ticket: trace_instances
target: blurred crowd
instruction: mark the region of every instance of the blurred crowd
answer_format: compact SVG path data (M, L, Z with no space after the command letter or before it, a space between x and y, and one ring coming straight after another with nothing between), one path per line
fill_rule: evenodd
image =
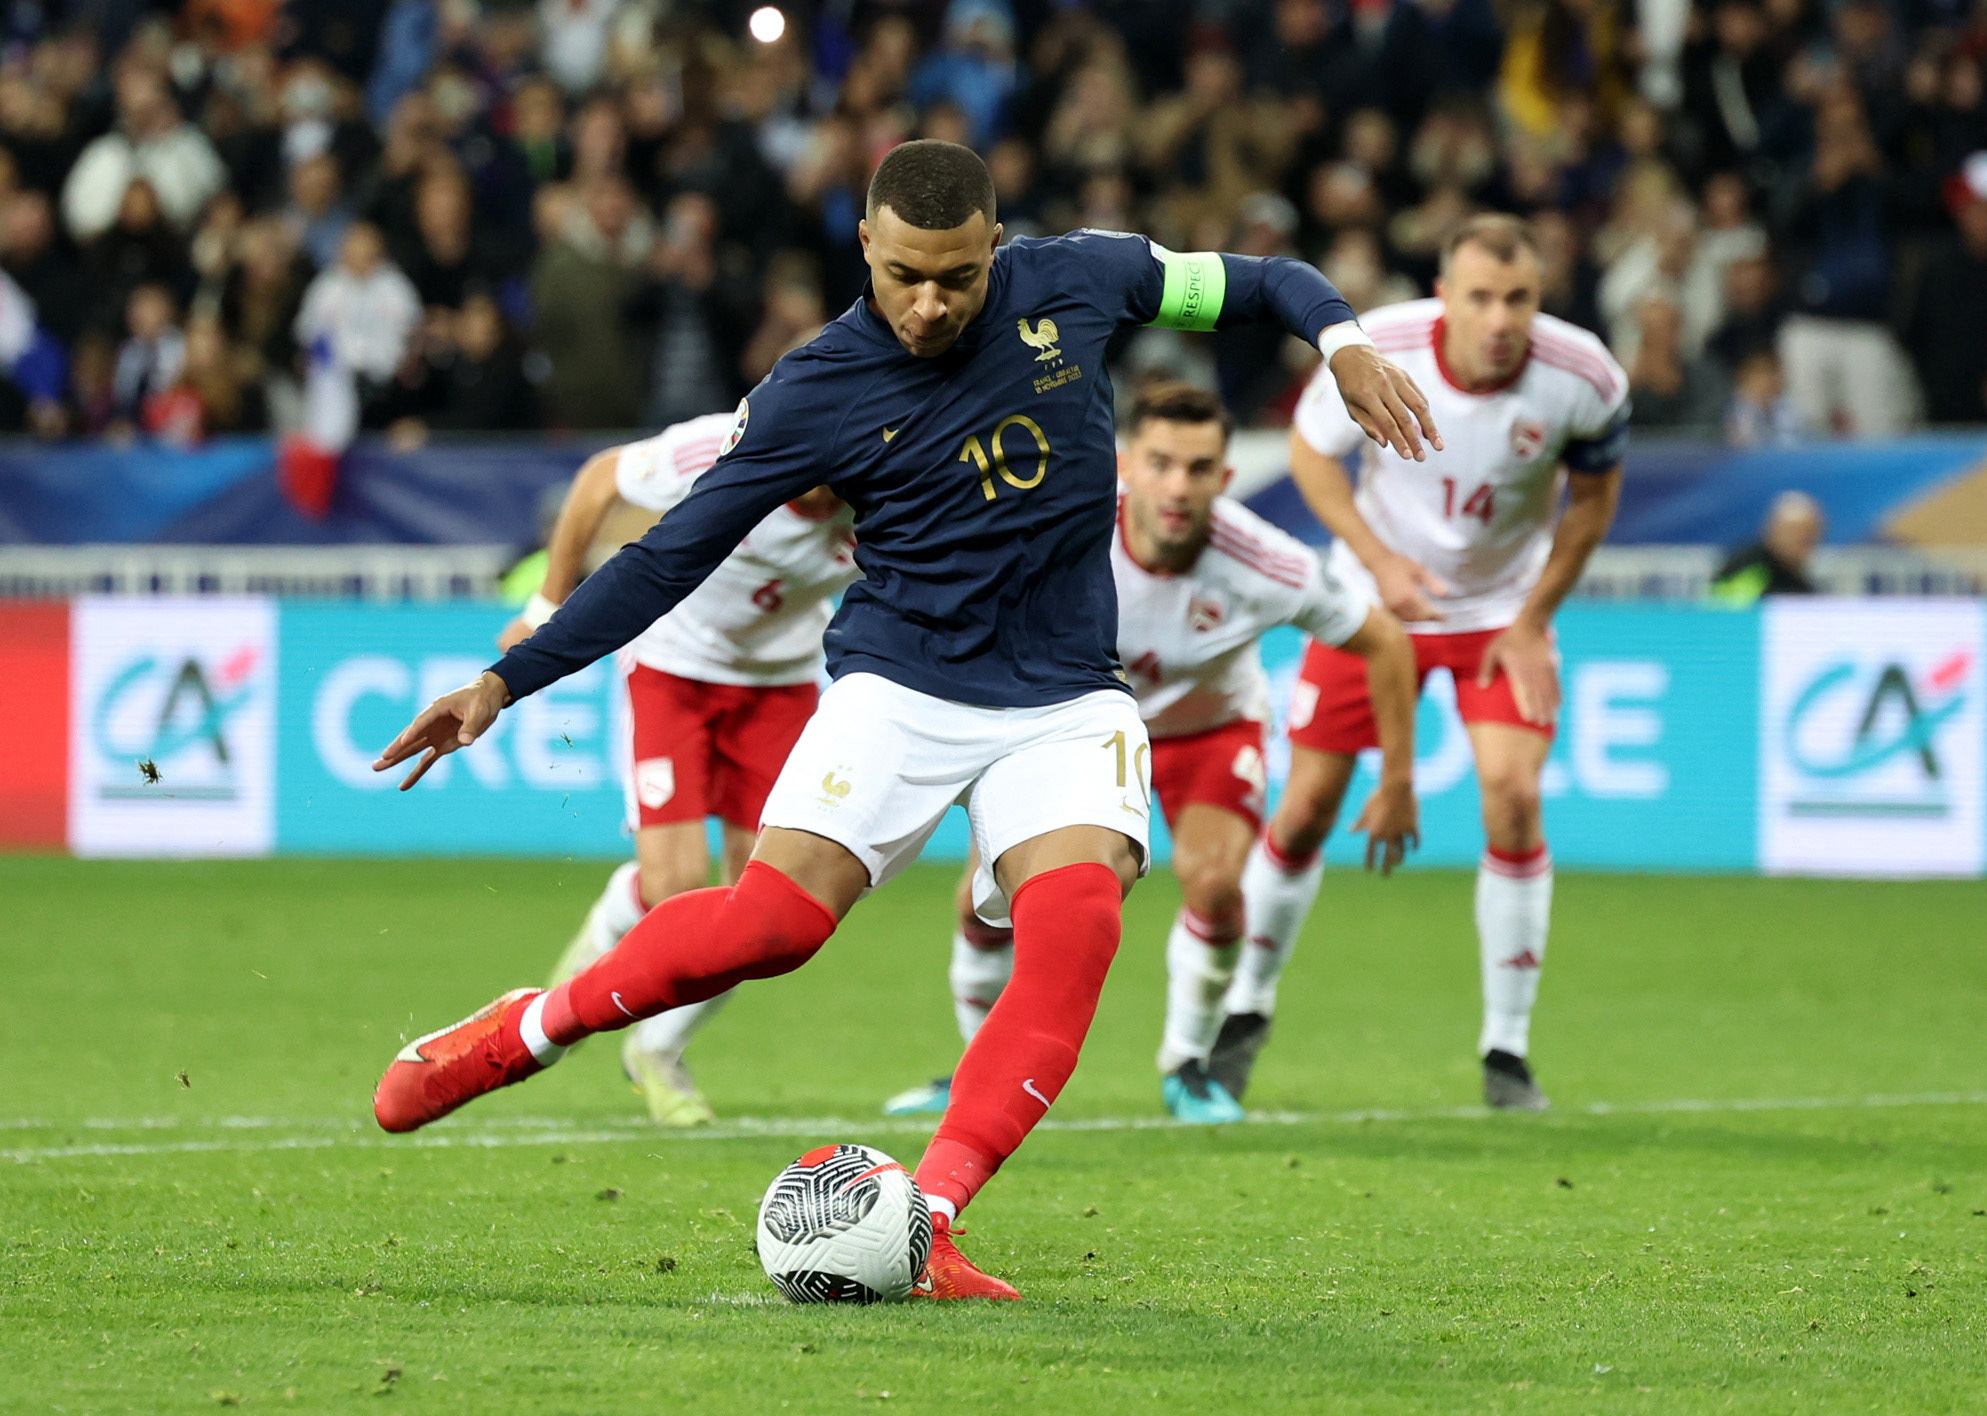
M1428 292L1444 231L1484 207L1532 215L1547 253L1545 308L1602 333L1630 373L1639 425L1747 443L1894 432L1918 423L1987 420L1987 0L837 0L772 7L677 0L81 0L0 11L0 165L0 425L41 434L195 439L299 424L312 361L351 371L361 425L414 441L433 429L635 428L730 406L787 349L859 295L863 271L854 235L869 171L892 144L917 135L971 142L988 157L1010 236L1086 226L1142 230L1174 248L1298 254L1317 263L1362 309ZM1117 351L1125 373L1162 368L1218 387L1247 423L1284 418L1308 367L1297 342L1249 328L1198 342L1147 331Z

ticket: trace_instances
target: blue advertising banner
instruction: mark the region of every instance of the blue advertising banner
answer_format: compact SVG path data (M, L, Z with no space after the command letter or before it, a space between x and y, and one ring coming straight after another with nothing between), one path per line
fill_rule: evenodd
M1969 875L1982 872L1987 612L1968 602L1806 600L1751 610L1605 605L1569 607L1559 618L1564 703L1544 782L1547 836L1560 865L1595 869ZM399 775L371 772L373 757L425 701L471 678L491 661L504 610L484 607L383 607L283 603L263 657L274 671L274 849L285 853L622 855L625 706L613 666L601 663L508 711L488 739L441 764L413 793L394 791ZM1447 677L1430 679L1418 722L1417 783L1423 802L1422 865L1473 864L1483 843L1473 762ZM1288 771L1282 720L1302 648L1296 631L1277 631L1264 642L1278 715L1269 763L1274 784ZM928 859L962 859L968 837L955 809L926 852ZM1339 834L1327 852L1340 865L1359 860L1361 839ZM1350 821L1372 780L1363 770L1344 811ZM238 635L216 639L217 662L239 656ZM1162 831L1154 856L1168 858Z
M420 705L487 666L505 612L488 608L335 606L291 602L280 615L276 831L279 850L318 853L542 853L609 856L625 850L619 777L624 708L612 666L603 663L516 706L487 740L443 763L411 794L393 790L399 774L374 774L371 760ZM1569 610L1560 618L1566 704L1545 780L1549 832L1557 858L1567 866L1747 870L1755 864L1759 618L1756 614L1612 606ZM1432 678L1419 721L1417 777L1423 794L1424 863L1473 862L1481 844L1475 777L1448 679ZM1288 768L1281 719L1302 647L1296 631L1280 631L1265 641L1279 717L1271 761L1273 781ZM926 852L931 859L962 858L967 840L962 817L955 811ZM1356 859L1358 842L1341 836L1331 847L1335 860ZM1370 783L1361 774L1347 817Z
M1547 836L1561 865L1616 869L1745 870L1754 865L1759 633L1757 615L1686 608L1599 606L1567 609L1558 619L1564 701L1543 783ZM1473 864L1482 848L1478 793L1467 734L1455 711L1452 682L1440 671L1429 679L1417 723L1416 784L1422 800L1422 864ZM1285 629L1264 643L1278 707L1277 738L1270 755L1273 781L1281 781L1289 766L1282 717L1302 652L1301 635ZM1327 847L1328 860L1347 864L1361 859L1364 839L1339 833ZM1349 823L1374 781L1370 763L1356 778L1342 816Z
M477 676L496 656L494 638L510 613L497 607L351 606L292 602L282 605L279 636L292 651L280 659L277 840L283 852L362 854L515 854L616 855L625 851L618 754L624 753L622 693L610 663L600 663L514 706L483 740L443 761L410 793L395 791L402 772L374 773L370 765L380 750L430 699Z

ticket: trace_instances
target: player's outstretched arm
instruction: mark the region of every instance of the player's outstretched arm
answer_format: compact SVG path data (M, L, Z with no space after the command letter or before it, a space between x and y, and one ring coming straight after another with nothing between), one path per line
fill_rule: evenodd
M499 650L507 651L530 636L568 598L579 581L586 552L617 495L616 476L620 448L603 450L589 458L576 475L547 542L547 567L544 582L521 613L506 625L498 639Z
M1356 506L1350 477L1342 461L1314 447L1297 426L1290 433L1291 476L1305 502L1324 526L1350 549L1374 577L1383 604L1395 617L1408 622L1436 621L1443 618L1430 599L1450 594L1448 584L1417 562L1390 549L1374 533Z
M1322 274L1303 261L1284 257L1257 258L1216 252L1175 253L1147 241L1151 262L1143 272L1132 269L1128 308L1132 317L1167 328L1211 330L1246 321L1274 320L1319 349L1355 422L1373 439L1416 461L1425 459L1424 440L1438 450L1443 446L1424 395L1405 372L1379 354L1361 329L1348 302Z
M1423 438L1439 452L1444 445L1430 413L1428 402L1410 376L1364 341L1331 351L1334 329L1327 329L1320 337L1320 348L1327 351L1327 366L1337 384L1349 414L1368 437L1408 459L1426 461Z
M762 419L758 437L744 439L749 409L743 403L725 453L698 480L690 494L637 541L626 546L575 590L554 616L472 683L433 702L399 735L374 765L382 771L421 753L423 758L402 785L410 788L442 756L474 741L508 704L581 669L627 643L695 590L766 514L820 482L820 465L832 465L832 449L799 440L815 432L805 410L780 389L780 368L752 396L771 391L763 403L786 418ZM769 421L790 423L792 428L777 434L763 426Z
M1602 543L1614 519L1620 492L1620 467L1618 463L1601 472L1578 472L1569 478L1568 504L1555 533L1545 567L1517 619L1485 647L1478 682L1487 687L1500 669L1510 678L1517 707L1527 721L1543 725L1554 723L1560 706L1560 687L1550 631L1552 616L1579 579L1594 549Z
M487 670L478 679L433 701L382 753L372 766L374 771L386 771L418 755L421 759L399 787L403 792L414 786L441 757L473 743L495 720L511 698L502 680Z
M1418 806L1413 789L1414 719L1417 697L1415 659L1408 637L1398 621L1384 609L1374 607L1356 632L1340 646L1366 660L1370 696L1383 760L1378 784L1352 827L1368 836L1366 866L1388 876L1418 844Z
M847 409L834 401L842 391L829 379L812 379L815 364L804 349L787 356L738 409L734 425L716 462L698 476L689 492L638 540L624 547L574 590L554 617L490 668L515 699L524 697L622 647L693 592L769 512L822 482L822 468L835 466L834 443Z

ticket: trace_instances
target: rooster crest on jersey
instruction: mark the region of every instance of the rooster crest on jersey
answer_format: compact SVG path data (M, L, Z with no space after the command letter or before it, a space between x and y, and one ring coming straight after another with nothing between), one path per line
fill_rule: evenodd
M767 1190L759 1211L755 1247L770 1280L795 1303L899 1301L908 1297L929 1256L933 1233L930 1212L922 1191L900 1164L880 1151L850 1143L816 1148L786 1167Z
M1025 344L1037 351L1037 362L1060 361L1064 356L1057 346L1061 336L1054 319L1043 317L1032 326L1026 318L1018 319L1017 324L1020 337Z

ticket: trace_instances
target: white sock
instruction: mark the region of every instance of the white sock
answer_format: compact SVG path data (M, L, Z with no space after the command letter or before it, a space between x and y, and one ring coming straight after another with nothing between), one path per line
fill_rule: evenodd
M949 1226L957 1222L957 1206L949 1199L933 1195L927 1195L927 1206L934 1219L943 1218Z
M1242 879L1247 943L1225 1002L1226 1013L1256 1013L1267 1017L1274 1014L1277 987L1319 890L1323 871L1322 852L1314 853L1308 861L1295 862L1278 853L1265 835L1249 853Z
M564 1055L568 1048L552 1042L544 1030L542 1017L548 993L541 993L530 1001L520 1018L521 1038L536 1060L543 1066L550 1066Z
M1013 967L1012 930L998 929L975 920L976 927L970 935L963 925L953 936L949 978L957 1022L963 1041L970 1043L1009 980Z
M640 892L640 867L636 861L628 861L617 867L610 877L596 905L601 914L603 924L615 943L645 917L647 909Z
M679 1059L697 1032L719 1012L737 990L731 989L705 1001L670 1009L642 1020L635 1025L633 1032L636 1047L654 1056Z
M1162 1074L1170 1073L1190 1059L1207 1060L1224 1016L1223 1000L1234 977L1241 946L1239 935L1224 937L1210 920L1184 907L1177 913L1167 944L1168 985L1167 1010L1158 1065Z
M1496 1049L1522 1058L1527 1055L1530 1022L1537 995L1548 931L1553 882L1552 861L1544 845L1523 856L1489 850L1481 857L1475 895L1475 911L1480 941L1484 1013L1479 1056Z
M575 946L584 943L584 950L572 949L562 963L576 973L606 954L643 918L646 912L639 893L639 865L631 860L616 868L587 914Z

